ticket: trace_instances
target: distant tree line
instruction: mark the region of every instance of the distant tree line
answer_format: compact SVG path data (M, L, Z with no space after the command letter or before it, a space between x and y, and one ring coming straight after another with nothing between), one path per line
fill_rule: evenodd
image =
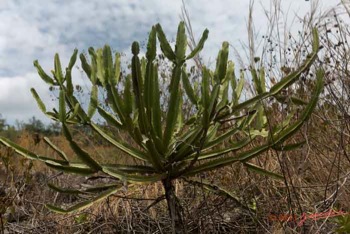
M7 137L11 139L14 139L21 134L21 133L26 132L34 134L41 134L47 136L52 136L59 135L61 132L61 127L59 123L55 122L49 124L45 124L39 119L33 116L29 120L25 122L16 120L15 124L14 125L8 124L6 119L0 114L0 135L3 136Z
M3 136L14 141L24 133L28 133L34 136L39 141L40 138L44 136L49 137L56 136L60 136L62 132L61 125L59 122L52 122L48 124L43 123L41 120L33 116L25 122L16 120L14 124L8 124L6 119L0 113L0 136ZM110 145L102 140L100 136L92 131L88 126L81 125L77 125L72 128L72 135L79 135L81 139L81 143L84 145L89 145L93 144L98 145ZM110 129L107 125L103 124L98 124L101 128L105 128Z

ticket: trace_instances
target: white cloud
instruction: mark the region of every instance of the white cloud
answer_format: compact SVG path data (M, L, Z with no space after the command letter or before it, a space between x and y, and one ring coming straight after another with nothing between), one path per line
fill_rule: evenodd
M1 110L7 110L2 112L2 116L6 118L8 122L12 123L16 120L27 120L33 116L35 116L48 122L48 120L45 116L39 109L34 99L31 94L30 89L32 87L34 87L41 97L41 98L45 100L49 100L53 99L48 91L48 87L44 84L42 80L38 78L38 75L34 73L27 73L22 76L18 77L2 77L0 80L0 104ZM53 103L49 101L47 106L52 107Z

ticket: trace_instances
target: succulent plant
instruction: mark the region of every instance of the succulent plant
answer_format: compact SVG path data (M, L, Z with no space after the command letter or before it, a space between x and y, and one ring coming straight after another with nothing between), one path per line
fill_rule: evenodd
M30 89L40 109L50 118L61 123L63 133L81 162L77 163L71 162L64 152L54 145L49 139L45 138L45 142L59 154L60 159L41 156L27 150L5 138L1 137L0 141L25 157L43 162L48 166L65 172L88 175L101 172L130 184L162 182L174 232L182 232L186 226L182 220L181 207L174 190L173 181L177 179L184 179L197 183L205 183L195 179L195 175L236 163L241 163L251 170L277 178L282 176L259 167L249 161L272 148L276 150L291 150L302 144L287 145L283 143L298 130L309 117L314 109L323 86L323 70L317 71L316 85L311 98L305 105L303 111L298 120L292 123L283 123L272 130L268 127L263 101L271 97L278 97L281 91L294 83L312 64L317 56L319 46L317 30L313 30L313 50L302 66L288 74L267 91L265 84L265 75L263 70L257 71L252 68L251 73L257 95L243 102L241 96L244 83L244 76L236 77L234 63L228 60L229 48L228 42L224 42L218 54L215 71L205 66L201 69L200 90L196 91L187 74L186 61L197 55L203 48L209 32L205 30L196 48L186 55L187 41L184 22L180 22L177 33L175 49L172 48L159 24L152 27L149 36L145 57L140 61L139 54L140 48L136 41L132 45L131 75L121 76L121 57L118 52L113 57L111 48L107 45L100 49L89 48L90 63L84 54L80 54L81 66L92 84L89 106L85 109L75 96L71 73L79 52L75 49L64 74L58 54L54 57L54 70L51 77L42 69L38 61L33 62L39 75L46 83L59 89L58 110L49 111L35 90ZM85 124L115 147L141 163L137 165L105 164L98 161L78 144L72 135L69 125ZM61 192L86 193L97 194L94 198L66 209L59 208L52 205L46 206L56 212L67 213L82 209L118 191L123 183L116 183L83 190L58 188L55 184L51 188ZM160 44L161 52L172 64L172 70L166 114L162 115L158 74L158 65L156 61L157 49L157 40ZM129 134L133 142L123 142L92 119L96 112L110 125ZM186 118L182 112L182 104L186 97L195 111ZM106 93L109 111L99 101L99 94L101 90ZM249 144L258 137L264 139L264 143L252 148ZM231 122L230 128L221 129L227 122ZM120 84L124 78L123 86L120 92ZM240 135L240 140L234 137ZM207 187L212 186L206 182Z

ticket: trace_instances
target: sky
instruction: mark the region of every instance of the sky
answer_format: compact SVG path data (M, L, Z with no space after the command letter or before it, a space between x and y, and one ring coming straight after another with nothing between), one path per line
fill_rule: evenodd
M130 46L133 41L144 42L151 27L157 23L161 24L169 39L174 39L181 13L181 9L183 5L181 0L103 0L0 0L0 114L12 125L16 120L26 121L33 116L49 124L49 119L39 110L30 92L30 88L34 87L42 98L54 106L53 97L47 85L39 78L33 65L33 61L37 59L48 74L53 68L53 60L55 53L59 53L63 66L67 65L72 52L76 47L81 52L86 51L91 46L98 48L108 43L114 50L130 55ZM186 8L189 13L194 36L198 39L205 28L209 28L210 33L202 54L204 61L209 63L215 60L216 54L223 41L228 41L232 47L239 48L247 39L247 24L249 8L249 0L184 0ZM307 14L314 1L296 0L282 0L281 8L290 16ZM255 0L253 14L257 31L263 33L267 24L264 9L269 11L271 4L271 0ZM320 9L327 9L338 4L341 0L319 0ZM78 84L84 78L77 68L73 73L73 78Z

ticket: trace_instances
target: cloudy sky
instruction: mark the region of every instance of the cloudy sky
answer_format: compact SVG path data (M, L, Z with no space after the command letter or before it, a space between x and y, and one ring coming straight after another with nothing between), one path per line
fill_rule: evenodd
M77 48L81 51L86 51L89 46L100 47L107 43L111 45L114 50L129 53L131 41L145 41L151 26L160 22L167 34L169 39L174 38L181 13L182 0L149 0L145 1L139 0L32 0L0 0L0 113L6 118L9 123L14 123L16 119L22 121L27 121L30 117L35 116L47 123L47 119L38 109L29 91L31 87L35 87L43 99L52 100L48 87L38 76L33 65L33 60L37 59L48 73L53 67L53 57L57 51L60 55L65 66L73 50ZM246 41L246 26L249 8L249 0L184 0L191 19L194 35L198 38L204 29L208 28L210 32L208 40L202 55L207 62L213 61L222 42L227 39L233 47L240 47L240 41ZM297 13L301 16L307 13L313 1L297 0L282 0L282 8L291 15ZM263 32L267 22L262 9L270 9L270 0L255 0L254 16L256 27ZM322 9L337 5L341 0L319 0ZM83 79L78 71L74 71L75 79Z

